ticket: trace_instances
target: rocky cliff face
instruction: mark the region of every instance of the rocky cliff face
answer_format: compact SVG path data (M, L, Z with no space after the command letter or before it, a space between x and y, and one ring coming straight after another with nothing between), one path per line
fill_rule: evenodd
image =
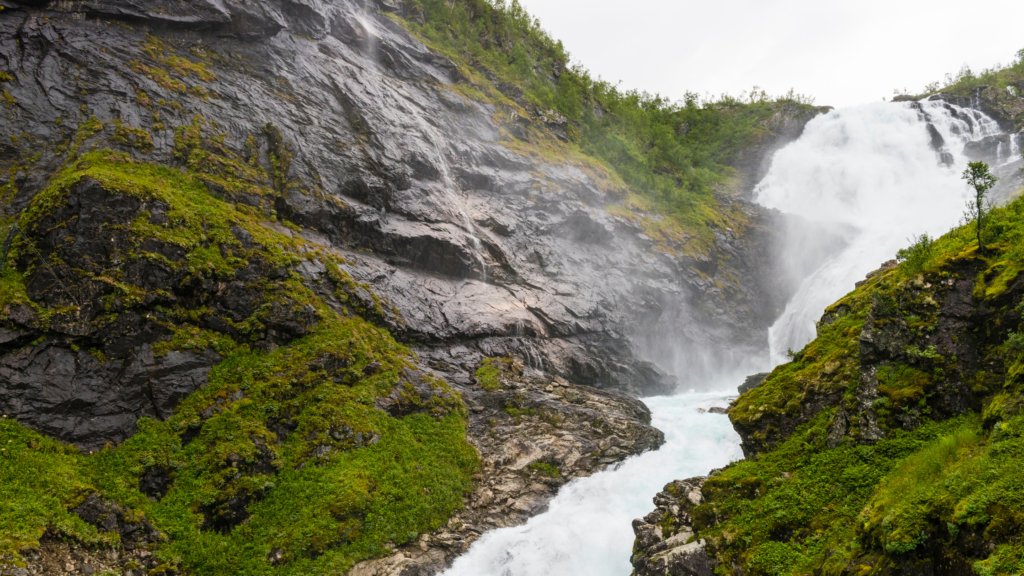
M361 559L360 573L437 572L486 529L518 523L539 511L562 483L661 444L643 405L627 396L672 392L678 383L668 371L687 374L692 387L730 353L763 352L765 330L794 288L777 269L776 248L804 226L747 202L746 182L719 198L727 226L716 229L710 250L655 244L642 227L661 216L615 209L627 191L603 167L548 145L568 136L556 117L514 117L466 89L464 70L415 39L389 14L418 15L402 3L303 0L215 1L0 1L0 135L4 232L17 259L3 274L0 325L0 434L9 439L3 450L35 465L1 468L14 501L46 508L4 527L16 535L0 543L0 570L27 573L226 571L348 570ZM741 175L761 165L768 151L794 137L810 116L779 110L759 147L742 156ZM297 531L274 511L304 508L306 530ZM313 477L326 489L298 499L296 483ZM41 500L25 489L27 473L40 488L61 497ZM494 383L480 373L495 356L504 359ZM207 557L195 537L225 548ZM391 472L374 471L375 457L389 463Z
M112 146L149 161L174 165L191 161L179 152L183 126L198 134L207 149L220 145L264 166L275 197L259 197L238 186L210 181L211 192L294 223L346 252L351 263L347 272L402 311L383 320L391 331L416 345L433 366L465 381L472 358L508 353L574 382L642 394L672 391L675 381L645 359L672 370L717 360L718 343L731 341L750 351L764 349L762 333L790 293L775 281L773 255L782 228L780 218L741 201L733 201L750 228L717 231L714 249L705 254L656 250L635 221L606 212L623 191L590 165L527 156L510 150L531 144L497 108L461 95L459 68L430 50L381 12L405 9L385 4L268 1L247 4L132 2L8 2L2 15L4 68L10 72L3 143L15 194L7 212L16 215L63 161L66 147ZM797 135L810 116L782 109L772 120L762 144L742 156L738 166L746 188L762 169L771 150ZM670 331L696 354L681 360L670 351L637 347L637 336ZM107 129L77 142L82 124L94 115ZM541 117L516 121L548 126ZM689 369L697 382L705 373Z

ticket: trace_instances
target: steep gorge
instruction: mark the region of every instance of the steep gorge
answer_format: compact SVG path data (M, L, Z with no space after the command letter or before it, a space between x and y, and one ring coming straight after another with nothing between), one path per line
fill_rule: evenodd
M848 149L830 175L839 181L818 198L794 178L785 190L807 205L823 200L846 206L850 213L867 207L866 218L859 223L873 247L885 247L886 234L909 222L925 228L934 216L956 222L959 168L969 160L985 159L1004 180L993 192L1002 205L987 212L981 249L969 218L942 235L911 239L912 246L853 285L848 274L864 267L857 253L837 255L831 274L848 278L840 293L854 289L826 307L809 337L788 342L797 346L761 383L743 387L727 412L746 458L703 475L669 483L654 497L655 510L634 522L633 566L637 574L1015 574L1021 571L1020 429L1021 295L1021 157L1024 99L988 87L972 88L965 97L956 84L944 92L889 105L872 104L838 113L834 117L900 113L918 124L915 143L907 149L849 124L841 131L849 138L795 147L777 157L785 169L794 166L783 156L801 153L806 172L824 174L808 150L831 154L830 145ZM887 170L882 162L860 173L845 169L864 158L858 147L884 149L898 157L898 184L885 198L903 222L894 224L859 199L886 190ZM924 121L933 121L948 110L959 127L922 130ZM806 314L822 308L806 297L804 287L791 304ZM832 287L816 275L807 279L811 296ZM891 138L902 130L898 120L877 124ZM999 124L961 143L955 142L966 130ZM1019 59L1004 75L1019 83L1023 64ZM807 129L805 136L818 139L827 120ZM928 171L917 171L915 151L924 152ZM864 174L874 180L865 185L857 180Z
M4 218L14 244L3 277L0 411L4 413L0 563L15 574L116 570L126 573L295 573L348 570L360 560L384 556L383 569L438 571L487 529L521 522L542 509L558 487L662 443L638 397L703 385L718 366L764 355L767 329L796 287L792 275L780 274L776 255L792 238L821 231L748 201L772 150L795 138L819 109L793 103L765 105L754 137L732 158L734 177L713 192L714 218L691 235L670 227L665 215L643 207L612 168L567 143L575 125L524 101L508 86L432 50L406 28L421 15L405 4L274 0L247 3L138 1L3 2L0 6L3 107Z

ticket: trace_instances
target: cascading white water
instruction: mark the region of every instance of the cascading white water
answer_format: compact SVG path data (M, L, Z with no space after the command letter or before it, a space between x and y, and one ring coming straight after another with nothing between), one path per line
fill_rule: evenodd
M760 204L851 231L848 246L805 279L781 316L769 330L772 366L785 362L787 349L800 349L815 337L815 324L827 306L853 289L855 283L909 244L912 235L941 235L957 224L963 212L968 190L959 177L967 160L962 154L963 143L999 133L998 125L982 113L938 102L922 102L919 109L910 104L876 103L829 112L809 122L800 138L775 154L769 172L756 189L756 199ZM952 165L941 165L926 124L930 122L946 142L943 151L952 156Z
M781 363L785 349L804 346L814 336L814 323L826 306L853 288L854 282L892 256L916 233L941 234L959 221L967 191L958 176L966 161L961 152L963 143L999 132L995 122L981 114L936 101L919 105L874 104L827 113L808 124L801 138L777 154L767 177L758 187L758 200L765 205L821 222L834 222L848 237L848 246L808 277L770 333L773 364ZM631 520L652 510L650 499L668 481L702 474L741 457L737 436L725 416L698 413L696 408L724 404L727 399L721 392L644 399L653 412L653 424L665 432L667 442L660 450L633 457L616 468L571 483L562 489L546 511L523 526L493 531L484 536L446 572L445 576L541 576L557 574L624 576L630 573ZM935 150L926 124L931 123L946 143L941 151ZM939 151L944 157L952 166L941 165Z
M632 520L653 510L652 497L671 481L705 474L741 457L739 439L725 415L698 412L698 408L727 405L727 397L720 392L644 399L652 411L652 424L666 434L666 444L658 450L630 458L614 469L573 481L561 489L544 514L534 517L522 526L488 532L445 572L444 576L535 576L558 575L627 576L632 570L629 559L634 538L631 527Z
M1020 145L1018 141L1022 137L1017 134L1010 134L1009 141L1009 154L1003 163L1008 163L1013 162L1021 158L1021 152Z

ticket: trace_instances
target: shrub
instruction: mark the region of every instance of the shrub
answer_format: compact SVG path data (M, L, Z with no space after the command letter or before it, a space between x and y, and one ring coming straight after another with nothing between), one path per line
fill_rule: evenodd
M920 236L914 236L912 239L912 244L907 248L899 250L896 255L896 259L903 264L903 268L908 274L913 275L920 273L925 267L933 255L934 251L935 240L925 233Z

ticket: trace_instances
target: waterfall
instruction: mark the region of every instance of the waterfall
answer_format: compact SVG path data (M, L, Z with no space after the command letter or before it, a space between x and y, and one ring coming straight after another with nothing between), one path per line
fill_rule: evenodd
M829 112L809 122L800 138L775 154L769 172L755 190L756 200L763 205L851 231L848 246L823 264L805 280L769 332L772 366L787 362L786 351L800 349L815 337L815 324L826 307L853 289L855 282L893 257L898 249L908 246L914 234L941 235L959 223L969 192L960 175L967 161L962 152L964 143L999 133L998 125L984 114L940 101L901 104L876 103ZM799 258L797 253L786 257Z
M631 526L632 520L653 510L652 497L670 481L701 475L740 458L739 439L725 415L698 412L698 408L726 405L728 399L723 394L707 393L645 399L653 414L652 424L666 434L666 444L661 448L626 460L617 467L568 483L550 503L548 511L529 520L525 525L491 531L474 543L468 553L457 559L444 576L543 576L552 575L628 576L632 569L629 561L634 537Z
M772 362L783 362L786 348L800 348L814 337L814 324L826 306L854 288L854 283L909 243L908 238L916 234L940 235L959 222L968 193L959 175L967 161L962 152L964 143L999 133L995 122L981 113L940 102L900 104L871 104L827 113L809 122L802 137L776 154L766 178L755 189L759 203L823 223L834 223L836 232L847 235L848 245L808 276L770 332ZM741 457L737 437L726 416L698 413L697 408L725 404L730 397L719 392L644 399L653 413L652 424L666 433L666 443L661 449L630 458L613 469L568 483L552 501L547 512L529 520L525 525L488 532L444 574L448 576L540 576L562 574L625 576L631 573L632 520L651 511L651 497L670 481L704 474ZM723 379L731 367L719 367L718 374ZM793 253L794 263L803 255Z

